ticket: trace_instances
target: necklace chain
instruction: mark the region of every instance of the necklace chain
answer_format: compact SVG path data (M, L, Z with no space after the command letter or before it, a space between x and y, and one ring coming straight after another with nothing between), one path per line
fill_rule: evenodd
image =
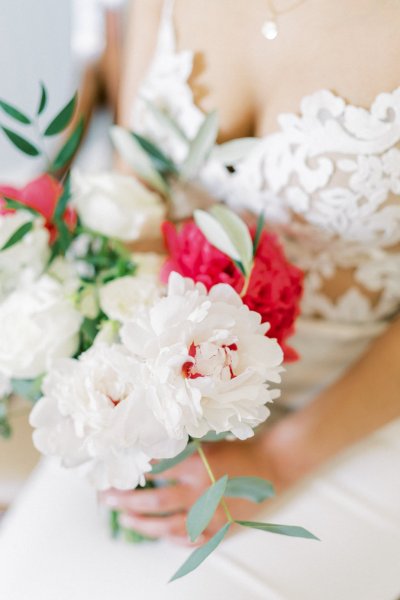
M294 10L304 3L307 0L299 0L290 6L285 9L278 10L275 5L273 0L267 0L267 2L270 14L270 18L265 21L262 27L261 31L263 35L267 40L272 41L277 37L279 32L278 25L277 21L280 16L288 13Z

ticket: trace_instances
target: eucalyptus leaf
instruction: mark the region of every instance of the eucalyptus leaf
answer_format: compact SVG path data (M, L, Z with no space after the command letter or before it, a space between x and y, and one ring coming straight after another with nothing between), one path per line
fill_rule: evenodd
M307 530L302 527L296 526L283 525L275 524L269 524L256 522L242 521L234 521L238 524L245 527L256 529L276 534L299 538L312 539L320 541L317 537Z
M188 514L186 522L186 528L190 539L193 542L200 536L207 527L212 519L223 497L228 480L228 476L226 475L220 479L209 487L206 491L195 503L191 508Z
M193 552L171 579L170 582L174 581L186 575L196 569L218 546L222 542L230 527L231 523L227 523L218 531L216 535L205 544Z
M185 142L189 145L189 140L178 124L163 111L161 110L151 102L143 97L142 99L146 105L148 109L152 114L157 121L161 128L165 129L169 134L175 136L179 140Z
M179 454L175 457L170 459L164 459L153 465L151 473L152 475L156 475L164 472L170 469L178 464L182 462L196 452L197 448L194 443L189 443L185 449Z
M85 118L81 117L77 125L57 155L52 164L51 169L52 171L56 171L63 168L73 157L78 148L82 138L84 130L84 119Z
M42 396L41 389L43 381L43 375L33 380L13 379L11 383L14 394L30 401L31 402L35 402Z
M228 497L241 498L249 500L256 503L260 503L274 496L275 494L273 486L270 482L261 478L253 477L238 477L234 478L230 478L227 484L224 496Z
M77 93L75 93L73 97L53 119L45 130L44 135L47 137L56 135L60 133L68 126L72 119L77 103Z
M241 262L241 258L236 247L222 225L210 214L202 210L196 210L194 213L195 222L206 238L210 243L222 252L234 260Z
M201 442L218 442L224 440L229 436L232 435L231 432L226 432L218 433L214 432L210 432L201 438Z
M41 85L41 96L37 112L37 116L41 115L45 109L47 105L48 96L47 91L45 86L42 82Z
M190 146L188 155L182 166L181 175L184 179L192 179L198 172L210 154L215 144L217 138L219 125L217 113L214 111L206 116L196 136Z
M22 124L28 125L31 124L31 119L15 107L4 101L0 100L0 108L7 114L15 120Z
M258 217L256 232L253 244L253 257L255 257L256 256L259 244L263 230L265 222L265 216L263 210Z
M177 174L177 170L175 164L156 146L151 142L145 138L135 133L131 134L141 147L149 156L156 170L162 173L168 173Z
M147 154L133 137L130 132L119 126L112 126L110 132L112 141L115 147L121 156L140 178L150 186L164 195L168 196L169 192L167 184L154 167L151 160Z
M33 222L29 221L20 226L11 236L1 249L0 247L0 252L7 250L16 244L28 233L33 229Z
M24 138L15 132L1 125L1 128L9 140L22 152L30 156L34 157L40 155L41 153L36 146L35 146L29 141Z
M250 273L252 267L253 257L253 242L250 234L249 229L242 219L235 213L222 204L212 206L211 213L223 227L237 251L240 261L244 268L246 276Z
M227 166L233 166L247 157L260 143L260 139L248 137L249 138L241 138L216 145L212 151L210 157Z

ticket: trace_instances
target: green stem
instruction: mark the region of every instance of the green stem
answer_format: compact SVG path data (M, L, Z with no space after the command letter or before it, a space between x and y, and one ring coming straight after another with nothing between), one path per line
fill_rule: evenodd
M212 483L215 484L216 480L210 465L202 447L201 442L195 441L196 448ZM234 520L231 514L224 498L222 498L220 503L224 511L229 523L234 523Z

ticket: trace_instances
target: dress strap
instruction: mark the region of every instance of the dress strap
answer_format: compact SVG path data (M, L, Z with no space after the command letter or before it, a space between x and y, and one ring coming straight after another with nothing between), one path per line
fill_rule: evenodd
M174 15L174 10L175 0L164 0L158 37L157 52L176 52L176 40L173 15Z

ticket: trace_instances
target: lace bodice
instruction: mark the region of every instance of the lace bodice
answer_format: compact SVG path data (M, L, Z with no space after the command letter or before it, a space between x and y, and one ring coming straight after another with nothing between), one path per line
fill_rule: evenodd
M215 196L237 210L264 211L269 224L278 231L290 257L306 274L303 314L343 322L368 322L389 318L400 310L400 87L395 92L378 94L369 110L350 105L330 91L322 90L303 98L298 114L281 114L278 119L279 131L262 138L244 159L236 164L233 172L215 159L209 160L199 175L200 183ZM133 110L132 125L158 143L179 162L184 156L185 144L176 137L160 133L160 127L148 107L147 101L151 101L174 118L188 138L194 137L204 119L204 114L195 104L188 81L193 65L193 52L177 50L172 17L173 0L166 0L156 54ZM332 300L324 289L338 272L345 273L350 282L339 296Z

